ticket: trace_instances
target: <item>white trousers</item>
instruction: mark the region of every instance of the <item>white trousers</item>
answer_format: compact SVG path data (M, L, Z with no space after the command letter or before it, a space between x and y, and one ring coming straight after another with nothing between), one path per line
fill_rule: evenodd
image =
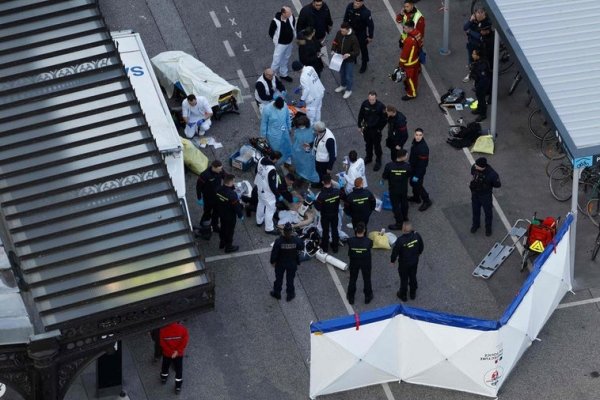
M262 193L259 189L258 194L258 203L256 213L256 223L261 225L264 221L265 227L265 231L272 231L274 227L273 219L276 208L276 199L274 195L270 191Z
M321 112L323 97L312 100L309 104L308 101L306 104L307 116L309 118L311 126L313 126L315 122L320 121L321 121Z
M293 47L293 43L285 45L281 44L276 44L274 50L273 55L273 59L271 67L275 74L279 76L288 76L288 65L291 55Z
M210 129L211 125L212 124L211 119L206 119L203 123L199 124L197 123L199 122L186 124L184 131L185 135L190 139L192 138L200 131L201 136L202 135L209 129Z

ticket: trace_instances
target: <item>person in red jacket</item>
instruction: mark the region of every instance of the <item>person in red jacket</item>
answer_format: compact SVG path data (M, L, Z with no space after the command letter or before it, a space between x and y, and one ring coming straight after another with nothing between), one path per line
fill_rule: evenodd
M399 67L405 71L406 75L404 82L406 93L401 99L405 101L414 99L417 95L418 78L420 71L420 63L419 59L422 43L416 35L418 34L413 21L407 21L403 28L404 32L408 34L404 41L399 62Z
M160 329L159 338L160 336L160 345L162 350L162 354L161 383L165 384L169 375L169 369L172 361L175 369L175 393L178 394L181 392L182 382L183 360L184 352L189 340L188 330L179 322L174 322Z

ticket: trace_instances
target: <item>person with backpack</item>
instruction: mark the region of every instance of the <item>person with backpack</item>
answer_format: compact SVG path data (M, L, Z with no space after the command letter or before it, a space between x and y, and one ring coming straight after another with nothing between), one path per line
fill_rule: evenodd
M405 71L406 77L404 81L404 85L406 93L401 99L404 101L412 100L417 97L418 78L421 68L419 58L422 46L422 41L417 37L419 32L415 30L415 25L413 21L407 21L403 27L403 31L408 35L404 40L399 62L399 67Z

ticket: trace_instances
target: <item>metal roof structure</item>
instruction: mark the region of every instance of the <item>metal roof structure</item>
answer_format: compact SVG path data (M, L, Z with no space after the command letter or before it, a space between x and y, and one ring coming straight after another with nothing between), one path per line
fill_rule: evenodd
M194 241L185 210L180 203L166 168L95 0L38 1L32 0L0 1L0 232L22 295L29 310L36 333L66 329L91 318L110 318L121 310L146 309L149 301L204 287L213 288ZM211 307L215 300L207 299ZM110 327L99 324L98 329Z
M557 0L486 0L489 10L505 40L514 52L539 100L538 104L543 105L547 113L574 160L589 158L590 163L593 156L600 155L600 23L600 2L596 0L575 0L568 2Z

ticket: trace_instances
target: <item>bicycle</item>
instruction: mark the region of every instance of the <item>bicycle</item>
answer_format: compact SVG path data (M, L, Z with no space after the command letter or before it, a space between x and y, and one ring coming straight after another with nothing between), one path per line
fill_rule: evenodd
M513 80L509 89L508 95L511 96L514 92L522 80L523 79L521 74L520 71L517 71L513 78Z
M542 140L549 131L553 130L549 127L546 119L540 108L537 108L531 112L528 119L528 122L530 133L539 140Z
M557 133L553 132L550 128L541 140L540 145L540 151L544 157L550 160L557 160L566 157L566 153L563 146L562 141Z
M595 240L595 243L592 252L591 260L594 261L600 249L600 228L599 226L599 230Z

